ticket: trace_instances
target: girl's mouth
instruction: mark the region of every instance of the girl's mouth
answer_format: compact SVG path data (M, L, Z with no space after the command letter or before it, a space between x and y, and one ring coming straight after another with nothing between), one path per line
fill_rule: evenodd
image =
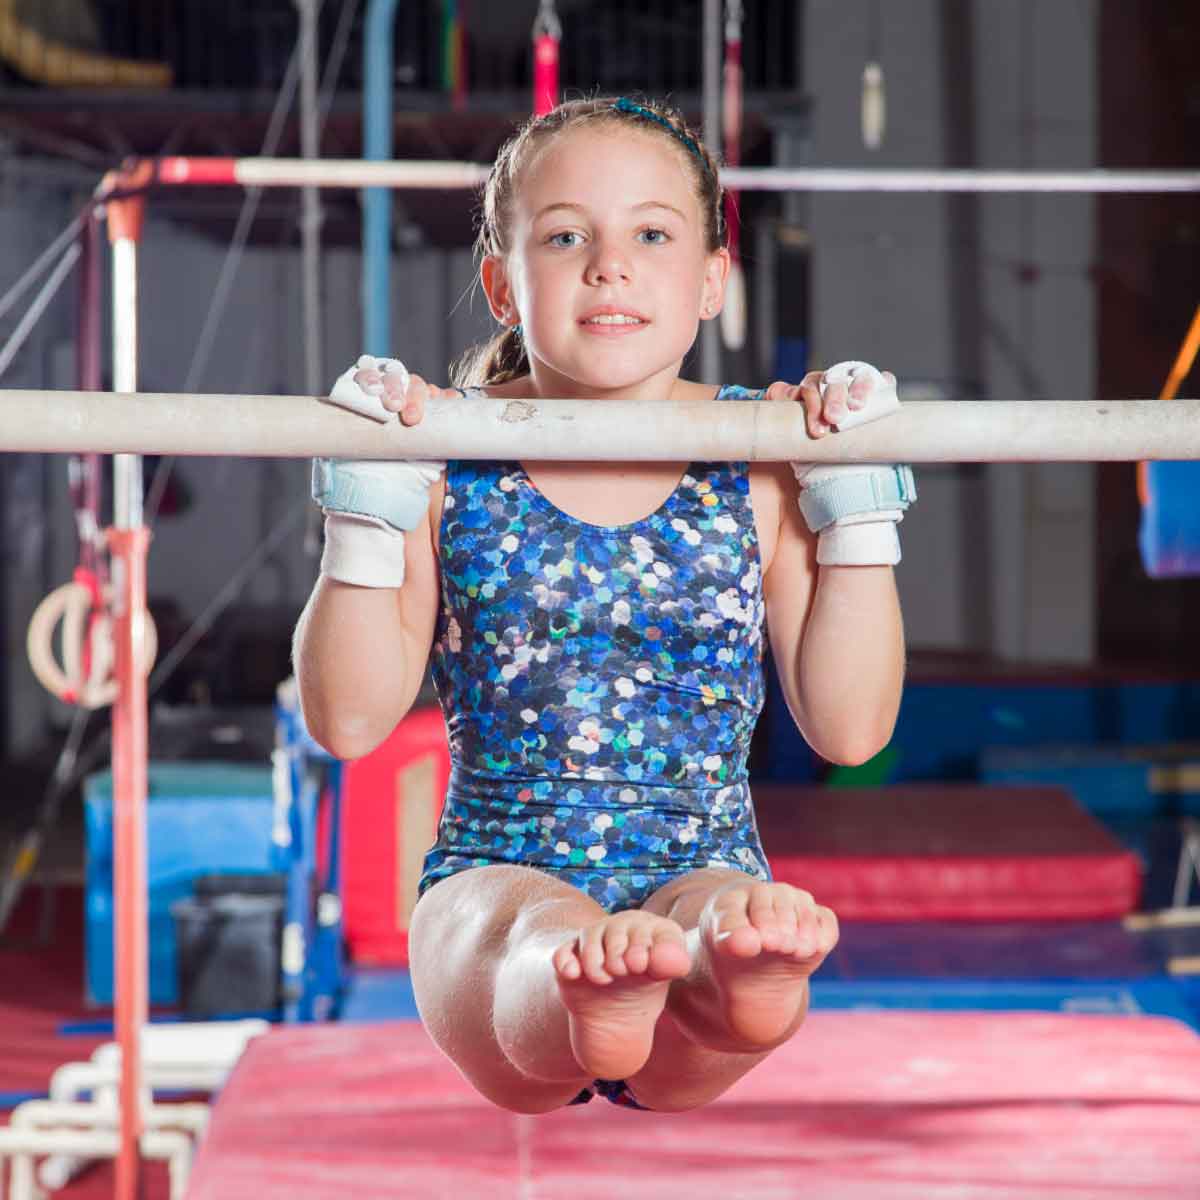
M602 312L592 314L581 319L579 323L589 333L604 335L624 334L633 332L648 326L650 322L636 314L621 312Z

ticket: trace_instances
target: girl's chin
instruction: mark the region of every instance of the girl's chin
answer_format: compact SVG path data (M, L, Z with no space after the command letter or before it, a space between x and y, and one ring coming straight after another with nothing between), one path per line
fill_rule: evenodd
M539 374L548 377L547 381L561 379L562 384L602 391L633 387L679 364L686 350L674 358L663 359L660 355L655 355L655 360L647 363L644 349L636 352L620 353L620 346L611 345L603 348L612 352L601 355L592 354L571 356L571 360L558 363L540 361L541 370Z

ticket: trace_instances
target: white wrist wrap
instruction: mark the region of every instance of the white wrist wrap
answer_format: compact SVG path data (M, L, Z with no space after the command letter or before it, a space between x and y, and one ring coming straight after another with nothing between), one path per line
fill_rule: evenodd
M818 535L817 561L819 565L854 566L885 565L894 566L900 562L901 552L896 522L875 520L867 523L834 524Z
M331 512L326 514L324 526L325 539L320 571L331 578L356 586L378 588L398 588L403 584L405 575L405 549L403 533L374 518Z

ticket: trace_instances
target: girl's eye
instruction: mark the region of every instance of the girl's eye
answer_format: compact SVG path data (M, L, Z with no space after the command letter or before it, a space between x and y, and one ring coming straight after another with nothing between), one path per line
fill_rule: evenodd
M648 228L640 232L639 237L647 244L655 245L658 244L663 244L670 240L669 236L665 230L658 228Z
M582 236L576 232L570 231L563 231L550 236L548 240L549 244L565 248L570 248L578 244L578 241L569 241L564 239L578 239Z

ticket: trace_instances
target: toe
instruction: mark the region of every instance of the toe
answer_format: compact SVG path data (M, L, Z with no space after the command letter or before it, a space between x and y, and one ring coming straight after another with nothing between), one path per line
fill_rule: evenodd
M649 950L646 972L656 980L674 979L683 976L691 968L691 961L679 930L665 927L655 932Z
M576 980L580 978L582 973L581 966L577 953L577 942L574 940L559 947L552 956L553 967L559 976L568 980Z
M629 944L629 939L626 930L618 926L607 928L604 939L604 968L613 977L623 977L629 973L626 963L625 957Z
M823 954L828 954L836 946L839 936L839 924L835 913L826 906L816 906L816 919L818 932L817 945L818 951Z
M737 957L751 957L760 953L763 947L761 935L745 916L740 914L730 914L721 920L713 940L717 949Z
M605 984L612 982L612 977L605 968L605 950L603 936L599 931L588 931L582 936L579 956L583 976L594 983Z
M646 973L650 963L652 944L648 931L638 930L630 934L628 945L624 957L625 965L628 973L638 975Z
M705 923L710 944L718 952L730 954L736 957L749 957L759 953L762 947L762 941L753 919L752 899L753 895L750 889L740 887L728 889L717 894L710 902Z

